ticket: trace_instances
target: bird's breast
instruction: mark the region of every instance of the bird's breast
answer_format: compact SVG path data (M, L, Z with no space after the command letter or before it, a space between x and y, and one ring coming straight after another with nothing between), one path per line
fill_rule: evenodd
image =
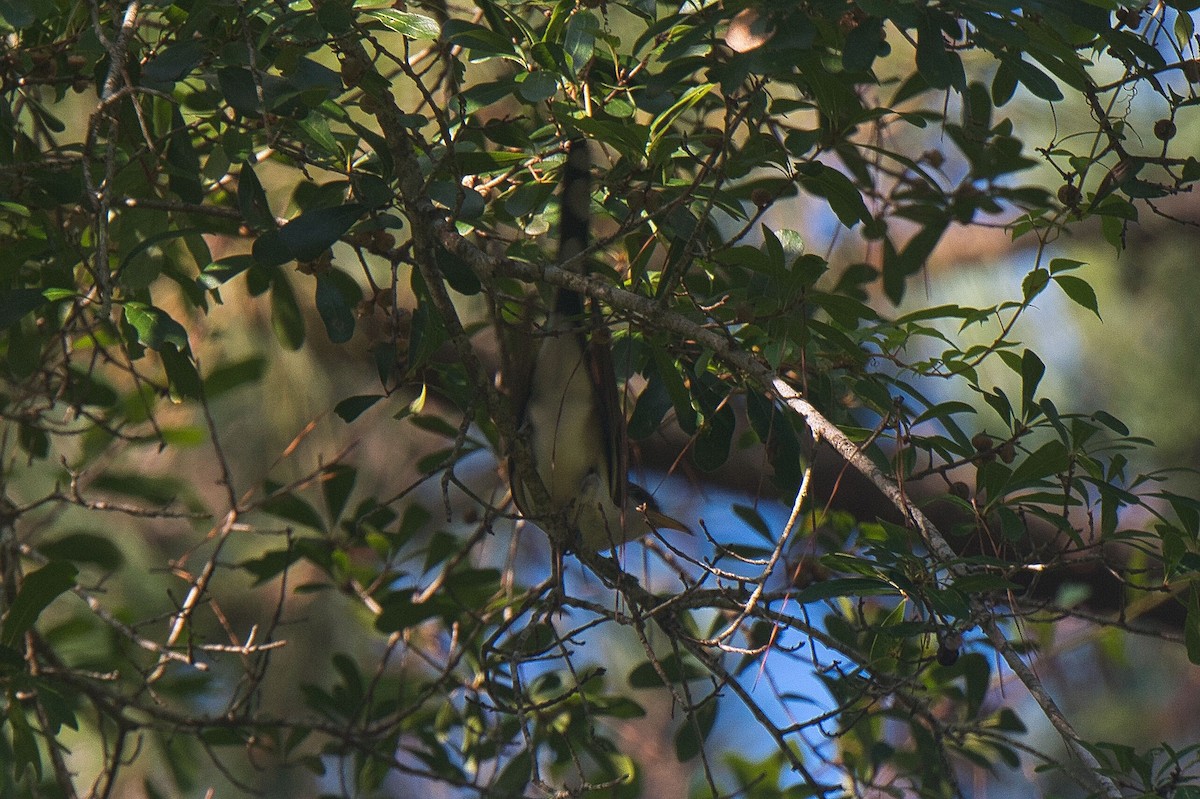
M601 437L602 430L595 395L579 338L572 333L547 338L542 344L533 371L531 390L526 411L531 439L530 443L537 470L555 506L565 508L577 498L582 482L590 473L607 474L607 465L604 461L605 445Z

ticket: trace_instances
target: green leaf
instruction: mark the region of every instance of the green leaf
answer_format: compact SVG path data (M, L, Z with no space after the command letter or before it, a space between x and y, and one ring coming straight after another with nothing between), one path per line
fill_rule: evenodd
M253 356L237 362L220 366L214 369L204 381L204 392L207 399L212 400L232 390L261 380L266 371L267 359L262 356Z
M998 108L1006 104L1012 97L1018 84L1016 69L1013 64L1014 58L1002 58L992 81L991 93L994 106Z
M71 561L95 565L106 571L114 571L122 565L123 559L121 552L108 538L90 533L77 532L64 535L38 545L37 550L52 562Z
M123 308L126 321L137 331L139 343L160 353L169 345L179 352L188 352L187 332L183 326L174 320L164 310L139 302L127 302Z
M165 347L160 352L160 356L171 390L171 397L176 400L185 398L190 399L200 399L202 390L202 382L189 352L185 350L179 350L172 347Z
M278 518L320 531L326 531L326 526L321 516L311 504L288 491L271 496L261 504L261 510ZM269 485L267 491L271 490Z
M206 47L203 41L190 39L174 43L163 49L142 68L142 80L149 84L173 84L185 78L200 64L206 52Z
M288 350L297 350L303 345L305 338L305 329L303 317L290 283L281 273L272 280L271 304L272 314L272 326L278 340Z
M776 543L775 538L771 531L769 526L757 508L739 503L733 503L731 509L735 515L770 544Z
M67 561L52 561L38 570L26 575L0 629L0 643L10 646L15 645L23 634L33 627L40 615L53 600L74 587L78 569Z
M671 127L677 118L694 106L707 95L717 88L717 84L709 83L693 85L674 103L664 111L650 124L650 136L652 145L660 139Z
M258 585L276 576L302 557L304 553L297 547L286 549L269 551L256 558L242 561L237 564L238 567L255 577L254 585Z
M1048 284L1050 280L1050 273L1045 269L1041 268L1037 268L1027 274L1022 283L1023 298L1025 302L1029 302L1039 294Z
M1055 275L1053 279L1070 299L1084 308L1093 312L1100 319L1097 296L1092 286L1086 281L1077 277L1066 275Z
M1190 592L1190 597L1188 602L1184 628L1185 645L1188 658L1194 665L1200 665L1200 592L1193 586Z
M10 691L8 701L7 716L11 730L13 760L11 773L18 779L23 778L27 769L32 768L37 780L42 779L42 766L40 752L36 738L29 724L19 699Z
M1030 350L1026 349L1022 355L1020 369L1022 380L1022 414L1024 419L1029 419L1033 409L1035 409L1034 400L1037 388L1045 372L1045 365L1035 353Z
M350 422L381 400L385 399L385 395L355 395L339 402L335 407L334 412L345 422Z
M705 471L712 471L722 466L728 459L736 426L736 416L730 404L725 404L713 413L709 414L697 434L693 444L693 458L696 466Z
M575 77L580 71L592 57L594 52L596 39L601 33L599 22L593 14L585 13L577 13L570 16L563 29L563 49Z
M1128 436L1131 430L1121 420L1102 410L1099 410L1092 413L1092 418L1122 436Z
M852 577L829 580L813 584L794 595L793 599L800 605L838 597L851 597L894 594L898 593L896 588L882 579L867 577Z
M330 519L335 525L340 518L356 482L357 472L354 468L343 464L336 464L326 469L321 480L322 493Z
M354 279L340 270L331 267L318 273L316 277L315 305L331 342L336 344L348 342L354 334L356 320L355 309L362 297L362 290Z
M375 9L365 12L365 15L379 20L384 26L409 38L418 39L437 39L441 34L442 30L437 21L424 15L392 9Z
M247 161L243 165L239 173L237 196L239 208L244 220L251 228L259 230L274 230L276 226L275 218L270 208L266 194L257 176L251 163Z
M818 161L810 161L799 166L797 171L801 186L807 191L826 200L842 224L852 229L859 221L870 222L871 215L860 193L851 180L839 171Z
M710 700L698 708L684 720L675 738L675 747L677 760L681 763L687 762L699 754L703 743L708 737L715 724L718 708L718 703L714 700Z
M1059 440L1052 440L1043 445L1017 464L1012 473L1010 480L1010 487L1014 488L1038 481L1066 470L1069 465L1069 453L1066 446Z
M660 668L669 683L674 684L704 678L709 674L695 659L689 656L682 660L678 654L671 654L658 661L658 669L651 661L643 661L630 672L628 682L632 688L642 689L663 687L663 679L659 672Z
M206 290L215 290L255 264L254 256L247 254L241 254L222 258L203 267L196 281L199 286Z
M441 615L446 608L445 603L437 595L423 603L414 603L410 593L394 592L386 597L381 603L381 611L375 620L375 626L378 631L385 633L397 632L408 629L426 620Z
M918 72L933 88L944 89L952 87L960 90L965 87L965 74L959 55L947 49L942 30L932 14L927 13L922 16L917 29L918 36L916 58Z
M294 259L301 261L314 261L334 244L365 213L365 207L357 202L329 208L317 208L303 213L291 220L278 231L280 241L289 252Z
M1018 57L1011 60L1013 69L1018 80L1023 84L1036 96L1049 101L1057 101L1063 99L1063 95L1056 82L1038 67Z
M32 7L24 0L0 0L0 17L15 29L20 30L33 25L38 19Z
M193 144L191 135L178 108L172 105L172 130L168 140L166 153L169 176L168 183L170 190L185 202L198 205L204 201L205 193L200 177L200 162L199 155Z

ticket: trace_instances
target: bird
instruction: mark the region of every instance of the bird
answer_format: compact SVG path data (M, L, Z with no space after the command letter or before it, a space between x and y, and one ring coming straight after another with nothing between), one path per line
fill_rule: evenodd
M528 441L535 468L548 494L552 512L564 514L572 538L567 547L592 552L606 551L662 527L691 532L682 523L660 512L649 492L628 480L628 446L625 418L618 393L610 339L599 308L593 303L587 306L581 293L560 287L555 292L529 378L519 431ZM585 262L578 268L586 274L586 259L577 258L588 248L591 194L589 150L584 139L571 139L563 172L560 205L559 263ZM513 499L524 515L531 516L532 503L516 469L512 469Z

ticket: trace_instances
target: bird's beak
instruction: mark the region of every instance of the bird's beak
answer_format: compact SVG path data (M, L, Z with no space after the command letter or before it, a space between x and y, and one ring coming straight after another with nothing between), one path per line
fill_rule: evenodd
M693 535L694 533L685 523L649 507L644 503L638 506L637 511L642 514L649 527L653 530L669 529Z

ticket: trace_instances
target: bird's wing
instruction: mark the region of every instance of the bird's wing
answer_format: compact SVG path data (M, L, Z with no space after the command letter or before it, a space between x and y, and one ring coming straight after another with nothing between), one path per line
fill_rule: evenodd
M609 474L604 476L608 481L611 497L615 506L624 512L628 491L628 444L625 415L620 400L612 354L611 337L603 322L599 309L592 306L592 328L588 343L588 355L590 376L596 388L596 396L602 429L600 438L607 450L609 469Z

